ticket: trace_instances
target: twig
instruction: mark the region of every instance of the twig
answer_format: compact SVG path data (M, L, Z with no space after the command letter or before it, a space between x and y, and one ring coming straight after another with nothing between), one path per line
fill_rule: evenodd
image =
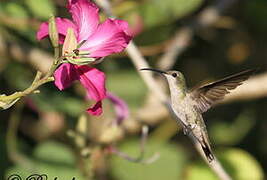
M140 146L141 156L142 158L144 156L145 148L146 142L147 144L148 131L148 129L149 131L148 126L143 126L142 129L142 133Z
M226 96L221 103L223 104L239 100L248 100L260 98L265 97L267 96L267 73L263 73L263 74L256 75L252 77L246 81L242 85L238 87L230 93L226 95Z
M49 36L51 43L54 48L54 59L48 71L42 79L41 76L42 75L40 71L37 71L36 75L31 85L26 89L24 91L16 92L10 95L0 95L0 106L2 109L6 109L10 107L17 102L20 98L28 95L32 93L38 93L37 88L42 85L46 83L54 80L53 75L53 74L56 69L62 62L64 57L60 56L59 41L59 36L56 25L55 18L53 15L49 20L48 27L49 25Z
M147 142L148 131L148 127L147 126L143 126L142 129L142 134L140 144L140 155L137 157L132 157L125 153L120 151L115 147L113 146L109 146L108 150L112 153L129 161L137 163L145 164L149 164L154 162L160 157L159 153L155 153L154 155L147 159L144 159L145 151L145 146Z
M157 66L164 70L168 70L173 66L176 61L176 60L187 48L189 46L195 31L199 30L200 29L211 25L217 21L220 17L220 13L222 13L224 9L226 9L227 8L237 0L218 0L215 4L205 8L197 17L194 21L177 31L173 39L172 43L167 47L165 52L162 57L158 60Z
M140 69L145 67L149 67L148 63L147 62L140 52L136 46L133 41L132 42L131 41L126 49L126 50L135 66L138 72L143 79L150 90L153 93L159 98L161 102L167 103L167 97L163 91L162 92L161 88L153 77L152 74L153 73L142 73L141 74Z
M212 170L220 179L225 180L230 180L232 179L226 172L223 168L220 163L216 157L215 156L213 161L209 163L205 157L205 155L200 144L193 136L189 135L190 138L194 144L194 145L197 150L201 155L203 159L208 165Z
M190 28L186 27L184 27L177 32L173 39L172 43L167 47L165 52L156 65L156 66L161 68L163 70L168 70L173 66L176 61L176 58L189 46L193 33L193 32Z
M136 46L133 41L127 46L126 50L135 66L137 70L149 88L157 97L162 103L166 105L170 113L173 113L170 103L167 97L160 87L158 85L156 81L153 77L151 73L140 73L140 69L145 67L149 67L147 62L140 52ZM226 172L222 167L219 162L219 161L216 160L212 162L214 163L209 163L206 161L216 175L223 180L228 180L230 179ZM196 147L201 146L198 141L194 138L192 138L193 141L196 146ZM206 159L205 155L201 149L197 148L199 151L203 159ZM100 5L104 4L109 4L109 0L103 0L106 2L98 5ZM103 8L104 11L111 6L109 5ZM112 11L109 9L108 14ZM177 120L177 116L173 116L176 118Z
M38 79L36 78L40 78L40 72L38 71L34 80L30 87L29 87L23 91L13 93L13 94L6 96L4 95L0 96L0 101L3 102L7 102L7 103L14 100L28 95L34 92L40 86L46 83L54 80L55 79L51 76L53 72L58 64L56 65L52 65L50 71L41 79L36 80Z
M148 159L142 160L144 159L140 159L140 157L134 158L136 157L132 157L125 153L120 151L115 147L110 147L110 153L111 151L114 155L115 154L120 157L129 161L142 164L150 164L154 162L160 157L159 153L156 153Z
M58 41L58 34L55 21L55 18L52 16L49 21L49 35L52 45L54 48L54 60L50 67L48 71L42 79L41 76L41 72L37 71L36 75L31 85L26 89L24 91L16 92L10 95L0 95L0 106L2 109L6 109L10 107L15 103L22 97L29 95L29 94L38 92L40 91L36 91L38 87L46 83L54 80L53 75L53 74L56 69L62 62L64 57L60 57L60 53Z

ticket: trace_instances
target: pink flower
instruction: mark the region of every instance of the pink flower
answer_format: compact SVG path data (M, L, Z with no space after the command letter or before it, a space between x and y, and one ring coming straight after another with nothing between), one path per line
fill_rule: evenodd
M96 5L86 0L69 0L67 7L72 17L72 20L56 17L56 23L59 35L60 44L63 44L67 33L68 29L72 28L76 37L78 44L82 43L82 45L77 49L88 52L87 57L94 58L101 58L109 55L113 53L121 52L128 44L132 37L127 33L129 32L128 23L122 20L112 19L108 19L100 25L99 18L98 9ZM55 81L55 85L61 90L62 90L70 86L73 81L79 80L84 87L86 88L88 97L96 101L95 105L87 110L91 115L100 115L102 112L102 105L101 101L106 98L105 79L105 74L95 68L84 65L76 65L67 63L63 63L54 73ZM42 23L37 34L37 39L40 40L48 37L48 23Z
M109 55L113 53L121 52L128 44L132 37L127 33L130 31L128 27L128 23L126 21L115 19L108 19L100 25L99 18L98 9L96 5L86 0L70 0L67 7L72 16L73 21L65 18L56 18L56 22L58 30L60 37L60 43L63 44L68 28L72 28L77 38L78 44L85 41L79 49L79 50L83 51L87 51L90 53L88 57L100 58ZM46 22L41 24L39 31L37 33L37 39L40 40L44 38L48 37L48 23Z

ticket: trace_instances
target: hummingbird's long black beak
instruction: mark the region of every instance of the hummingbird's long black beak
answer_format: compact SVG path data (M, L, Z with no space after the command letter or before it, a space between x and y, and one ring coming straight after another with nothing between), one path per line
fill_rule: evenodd
M165 73L167 72L163 71L157 69L149 68L143 68L139 70L147 70L152 71L163 74L167 74Z

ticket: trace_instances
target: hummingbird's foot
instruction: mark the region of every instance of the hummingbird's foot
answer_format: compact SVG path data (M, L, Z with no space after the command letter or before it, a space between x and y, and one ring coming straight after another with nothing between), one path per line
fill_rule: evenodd
M183 127L183 131L184 135L188 135L190 131L194 130L197 126L196 124L192 124L194 125L189 124L189 125Z
M183 127L183 133L184 135L188 135L188 129L185 127Z
M183 131L184 135L188 135L191 130L190 126L183 126Z
M196 128L198 126L195 124L191 125L189 125L190 129L192 130Z

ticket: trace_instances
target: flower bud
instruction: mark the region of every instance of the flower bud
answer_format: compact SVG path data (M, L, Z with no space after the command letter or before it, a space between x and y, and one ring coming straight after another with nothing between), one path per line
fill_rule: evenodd
M55 48L59 46L59 37L56 25L55 18L56 17L52 16L51 17L49 20L49 36L53 47Z

